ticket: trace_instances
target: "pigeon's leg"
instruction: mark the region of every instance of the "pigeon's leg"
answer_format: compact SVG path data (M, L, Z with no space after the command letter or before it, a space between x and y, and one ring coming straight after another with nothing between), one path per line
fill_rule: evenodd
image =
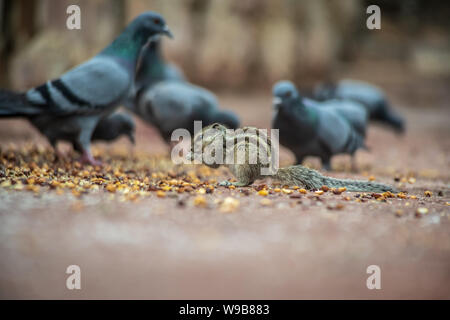
M89 164L93 166L101 166L102 162L95 159L92 154L90 146L91 137L97 123L96 121L93 126L89 126L92 128L89 128L85 127L80 133L78 142L79 146L82 151L82 156L81 161L85 164Z
M102 162L95 159L92 154L89 146L87 149L83 149L82 156L81 160L83 164L89 164L93 166L102 166Z

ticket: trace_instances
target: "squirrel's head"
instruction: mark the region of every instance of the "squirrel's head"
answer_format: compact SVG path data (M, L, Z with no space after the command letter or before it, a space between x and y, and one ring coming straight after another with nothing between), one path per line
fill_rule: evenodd
M189 161L197 160L211 167L216 168L223 164L225 155L224 152L227 127L219 123L215 123L204 128L193 137L191 144L191 148L190 152L186 156ZM205 157L216 158L216 153L218 150L222 151L222 156L220 156L220 164L213 161L203 161Z
M289 81L281 81L276 83L273 87L273 105L274 109L278 110L280 108L286 108L292 106L301 98L299 93L297 89L293 83Z

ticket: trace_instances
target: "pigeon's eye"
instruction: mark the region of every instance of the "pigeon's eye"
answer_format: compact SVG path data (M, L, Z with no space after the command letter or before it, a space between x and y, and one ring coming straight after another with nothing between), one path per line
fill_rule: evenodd
M162 21L160 19L156 18L153 19L154 24L158 25L162 25Z
M292 94L291 93L290 91L289 91L285 93L285 97L288 98L290 98Z

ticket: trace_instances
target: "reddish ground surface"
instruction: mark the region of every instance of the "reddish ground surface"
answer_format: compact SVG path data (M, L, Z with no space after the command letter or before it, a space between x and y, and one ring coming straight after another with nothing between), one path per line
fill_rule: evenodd
M259 195L251 189L248 196L237 190L219 188L212 194L206 194L206 207L200 208L193 203L194 195L176 195L159 198L153 193L136 201L121 201L121 197L101 191L76 198L70 193L41 192L15 191L0 187L0 298L78 298L229 299L369 298L450 298L450 139L448 99L429 109L422 100L411 106L405 95L393 93L393 100L409 122L406 136L399 137L381 127L372 125L367 136L371 151L358 154L359 173L345 172L348 162L348 157L337 157L333 163L336 171L329 175L366 179L371 175L380 181L398 186L418 199L390 198L385 202L368 199L359 203L354 194L346 192L341 195L326 193L318 199L313 192L294 200L287 195L275 193L268 196L271 206L263 206ZM220 97L223 104L242 114L244 124L267 127L271 116L270 97L256 94L244 96L224 94ZM98 149L109 154L119 152L144 153L150 158L168 151L153 130L139 123L138 146L130 150L125 141ZM21 121L1 121L0 134L2 151L30 140L43 145L43 139ZM66 267L73 264L81 266L82 290L66 290ZM366 286L366 267L377 264L381 269L381 290L368 290ZM220 213L218 202L229 196L239 200L238 208L232 213ZM280 162L287 164L293 159L285 149ZM416 178L414 183L393 181L396 174L405 179ZM418 207L428 208L428 214L416 216ZM220 171L217 180L229 177L228 173ZM432 191L432 197L424 197L424 190ZM339 210L334 209L340 204L344 207ZM316 166L317 162L310 160L311 165Z

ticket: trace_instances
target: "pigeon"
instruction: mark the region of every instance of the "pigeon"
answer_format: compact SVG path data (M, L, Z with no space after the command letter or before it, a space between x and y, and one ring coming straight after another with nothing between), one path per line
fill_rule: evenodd
M352 163L354 153L360 148L365 148L364 141L364 136L359 133L345 117L331 107L323 106L319 106L317 102L313 105L308 101L304 102L304 98L300 94L294 84L288 81L280 81L274 85L273 90L274 101L273 99L274 114L272 125L272 129L279 129L279 135L280 143L292 151L296 158L296 164L301 164L306 156L316 156L321 159L324 170L331 170L331 157L336 154L348 154L352 155Z
M0 117L13 117L22 116L30 120L33 125L43 134L47 137L51 145L56 149L57 142L61 140L74 141L76 148L82 152L82 162L94 165L102 165L93 158L90 148L91 137L99 121L110 114L132 94L136 66L142 48L150 38L158 34L173 37L162 16L154 12L147 12L140 15L128 25L122 33L107 47L94 57L64 74L59 78L22 93L17 93L4 90L0 90Z
M352 126L361 136L365 137L367 128L368 120L368 113L365 107L361 103L354 101L350 100L346 100L332 99L319 102L315 100L308 98L304 97L303 102L306 106L310 107L327 108L335 111L349 122Z
M141 64L137 74L136 87L137 93L132 102L125 105L145 121L157 128L163 140L170 144L172 133L175 129L183 128L189 131L191 135L194 135L194 121L202 121L202 125L206 126L217 122L225 125L231 129L235 129L239 127L240 123L239 119L233 112L220 109L218 101L213 93L205 89L187 82L180 74L175 77L171 65L165 64L160 54L159 46L149 45L148 48L144 48L142 53ZM161 61L155 65L154 61ZM153 59L156 55L157 59Z
M342 80L335 84L321 84L316 87L314 91L314 97L321 101L331 99L342 99L355 101L360 103L365 106L369 114L370 119L384 123L390 126L399 133L403 133L405 129L405 123L401 116L396 113L391 107L385 95L382 90L373 85L362 81L352 80Z

